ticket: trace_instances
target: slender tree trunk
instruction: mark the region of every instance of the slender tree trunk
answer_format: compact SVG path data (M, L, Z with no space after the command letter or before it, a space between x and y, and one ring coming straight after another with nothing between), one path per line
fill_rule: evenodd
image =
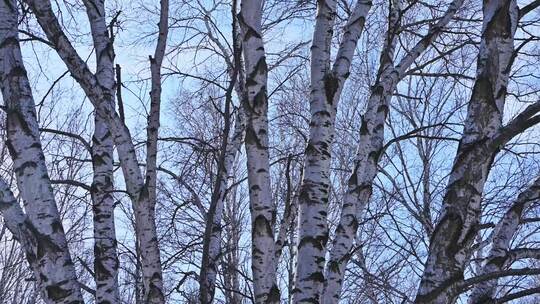
M118 272L119 262L117 254L117 244L115 232L114 215L114 199L112 194L113 188L113 152L112 137L103 118L95 115L95 129L93 137L92 156L92 160L94 171L94 176L91 189L91 194L93 205L94 254L94 268L96 288L96 303L117 303L119 300L118 281Z
M324 285L322 295L321 303L337 303L339 300L345 267L347 263L345 259L352 243L358 224L355 215L360 213L360 210L347 210L347 208L357 208L357 204L350 195L346 195L343 206L341 224L336 232L337 233L331 253L329 266L326 268ZM339 102L342 89L350 72L350 67L356 47L364 26L367 15L371 9L372 1L359 1L356 6L345 28L345 32L340 47L339 47L336 61L333 67L333 75L336 79L337 88L333 95L326 95L332 100L326 100L331 104L335 104L336 109ZM348 248L345 243L348 238L351 240ZM352 230L341 229L345 227ZM343 249L342 253L339 249Z
M367 106L367 111L363 116L359 143L355 161L355 166L348 183L341 212L340 221L336 229L329 261L326 271L326 276L323 303L337 303L341 293L341 289L348 260L358 226L359 218L364 207L369 200L372 190L372 183L377 171L377 166L384 138L384 126L394 85L391 74L394 69L393 60L397 39L397 30L399 26L400 8L397 1L393 1L389 8L388 29L383 49L381 53L377 80L373 87Z
M274 242L274 227L273 227L275 212L272 200L270 174L269 169L268 128L267 67L264 46L262 38L262 0L242 0L239 20L242 31L242 43L244 54L246 77L246 97L243 101L247 119L246 127L245 144L247 160L248 180L252 229L252 268L255 303L280 303L280 293L276 281L276 266Z
M218 267L222 253L221 247L222 233L222 219L229 185L234 163L244 141L245 125L245 118L243 106L239 107L234 123L232 137L230 133L230 120L233 92L235 91L240 100L244 95L244 86L241 58L241 51L236 13L237 7L236 1L232 2L231 9L233 20L232 28L233 44L233 57L231 61L229 52L211 33L211 28L207 26L211 38L222 51L226 59L230 81L225 96L224 132L220 150L221 151L217 167L218 167L210 207L207 213L204 240L202 262L199 279L200 288L199 297L201 303L211 303L214 299L216 279L218 274Z
M2 236L4 231L3 229L7 227L14 237L19 243L27 256L36 256L37 244L36 236L33 231L32 226L28 218L24 213L18 202L7 183L0 177L0 213L4 219L4 223L5 225L0 233ZM39 265L35 262L29 265L34 273L35 274L39 273ZM0 285L1 287L3 283L4 276Z
M146 259L143 253L143 270L144 296L146 302L153 303L164 303L163 278L160 255L157 237L155 213L155 209L157 202L157 165L158 139L160 123L161 93L162 93L161 76L161 68L165 54L168 34L169 0L160 0L160 17L158 25L159 34L154 54L150 59L151 81L151 89L150 96L151 100L150 111L147 124L146 176L144 185L141 190L138 205L135 212L139 214L140 218L138 223L142 221L148 224L147 229L148 233L142 233L147 235L150 239L140 239L138 246L144 251L146 251ZM146 264L152 269L144 269Z
M28 261L32 268L45 303L84 303L71 257L47 170L40 140L39 126L37 121L34 102L30 86L22 59L18 36L18 8L15 0L0 1L0 86L7 113L7 146L13 161L13 167L17 180L18 190L24 202L27 215L27 227L33 237L23 241L21 237ZM2 198L9 202L7 222L15 221L15 226L21 227L21 212L15 210L14 197L7 194L3 185Z
M376 81L372 88L366 111L363 117L360 132L360 137L353 170L348 182L340 218L326 270L326 276L323 303L338 303L345 272L361 214L371 197L373 181L378 171L378 163L381 156L384 140L384 126L388 112L390 100L397 85L412 64L431 44L440 34L444 28L450 21L462 4L463 0L455 0L449 6L445 13L429 30L398 64L394 67L394 53L397 41L400 21L400 12L399 1L392 1L389 10L389 25L385 42L380 58L379 69Z
M201 267L200 283L201 289L199 295L201 303L212 303L215 291L215 284L218 272L218 267L221 256L222 222L222 218L231 175L235 159L241 148L244 138L245 120L242 113L243 109L239 109L234 124L234 131L230 141L225 140L222 145L222 149L225 149L220 162L215 189L213 195L213 203L207 215L207 219L205 235L205 245L203 249L203 261ZM233 90L234 81L229 89ZM229 136L226 128L225 136Z
M94 175L91 191L93 205L94 233L94 267L96 290L96 303L115 303L119 302L118 277L119 262L117 254L117 244L115 232L114 213L113 180L113 142L111 133L108 128L105 117L96 112L94 119L95 129L92 141L92 160ZM109 37L105 17L104 1L84 1L91 28L96 54L97 69L96 76L100 85L110 92L114 90L115 84L113 66L114 62L113 39ZM114 95L109 94L104 101L114 106Z
M493 139L502 125L502 117L509 74L512 64L513 42L518 20L518 8L515 0L490 0L483 3L484 16L481 42L477 64L477 76L469 104L465 126L451 173L443 202L443 211L432 235L428 257L416 298L415 303L450 303L456 298L452 291L452 286L463 279L463 272L470 255L471 245L475 238L480 217L483 188L499 146L493 143Z
M289 154L285 171L285 176L287 187L287 191L285 200L285 204L283 213L283 217L279 225L279 229L278 233L276 237L275 247L276 261L280 260L283 249L287 241L288 235L289 237L289 232L295 228L295 220L297 216L298 208L298 191L294 191L294 187L292 186L291 175L291 167L293 159ZM302 176L300 176L299 181L302 181ZM293 279L291 282L295 281Z
M524 191L520 194L499 222L493 232L491 248L488 255L484 266L482 267L480 275L501 271L511 259L510 243L518 229L523 214L529 206L540 198L540 178L538 178ZM494 279L481 282L475 286L468 302L470 304L484 304L493 303L497 287L498 279Z
M233 304L238 303L242 303L239 275L239 265L241 265L240 258L239 259L240 250L239 246L240 242L242 222L242 218L240 206L240 202L237 198L237 188L234 186L227 198L226 211L225 215L226 229L225 252L222 256L224 278L225 284L227 303Z

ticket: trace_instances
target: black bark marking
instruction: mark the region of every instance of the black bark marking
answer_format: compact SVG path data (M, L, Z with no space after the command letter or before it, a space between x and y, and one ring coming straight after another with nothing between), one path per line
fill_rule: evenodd
M308 275L308 279L313 281L323 283L324 281L324 276L322 272L320 271L319 271L312 273L309 277Z
M55 302L59 302L69 296L70 296L71 292L59 286L61 284L59 283L57 284L51 285L45 287L47 295L47 297Z
M254 237L257 236L270 236L274 233L273 232L270 222L262 215L258 215L253 221L253 226L252 233Z
M279 303L280 301L280 291L278 287L274 284L271 288L268 295L267 302L270 303Z
M1 48L12 47L13 45L17 45L19 43L18 39L15 36L11 36L3 39L0 44L0 50ZM6 3L9 3L9 1L5 0Z
M319 250L323 250L323 248L324 248L319 240L315 238L310 236L305 236L307 237L302 238L299 243L299 248L300 248L308 244L310 244L315 248Z
M331 106L333 103L335 95L339 88L339 79L332 73L327 73L324 77L324 87L327 101Z

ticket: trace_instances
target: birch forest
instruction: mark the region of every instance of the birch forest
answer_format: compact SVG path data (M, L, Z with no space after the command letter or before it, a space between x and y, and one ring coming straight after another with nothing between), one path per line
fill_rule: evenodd
M310 304L540 304L540 0L27 0L0 0L0 304L211 304Z

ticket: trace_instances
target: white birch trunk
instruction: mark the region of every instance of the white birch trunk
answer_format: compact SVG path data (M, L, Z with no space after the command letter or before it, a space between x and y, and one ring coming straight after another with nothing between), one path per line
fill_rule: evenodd
M135 216L137 241L141 255L142 275L144 290L143 301L147 303L164 303L163 281L159 248L155 222L155 204L151 201L145 186L145 182L140 169L134 145L129 130L115 111L113 104L107 102L108 95L114 94L106 88L100 86L97 79L73 47L63 31L52 9L50 1L25 0L35 15L38 22L60 57L65 63L75 80L79 83L99 115L106 117L108 127L112 134L118 153L127 190L132 201Z
M7 228L20 243L23 248L26 252L33 252L34 250L32 244L35 240L33 235L28 228L28 219L16 199L6 182L0 178L0 212L4 219L4 222ZM31 265L33 270L36 265Z
M302 184L299 192L298 227L298 257L296 270L293 303L320 303L324 280L323 270L325 261L325 249L328 238L327 219L327 208L330 183L329 177L330 173L331 148L334 136L334 127L337 105L334 98L339 88L339 80L332 72L330 68L330 55L337 0L326 0L317 2L317 13L311 49L311 75L310 112L311 116L309 140L305 151L306 157Z
M280 303L280 293L276 281L276 266L274 242L274 205L272 201L270 174L269 170L268 129L267 68L264 46L262 38L262 0L242 0L239 21L242 32L242 43L244 54L246 76L245 95L243 102L247 120L246 127L245 144L247 160L248 180L252 229L252 268L255 303Z
M275 247L276 261L280 260L283 248L285 245L291 231L294 231L295 225L295 219L297 218L298 208L298 197L299 191L294 191L294 190L291 184L291 176L290 168L292 160L291 155L289 157L285 174L287 182L287 196L285 200L285 204L284 208L283 217L279 225L279 229L278 233L276 237ZM301 182L303 178L302 174L298 180Z
M96 291L96 303L115 303L119 301L118 278L118 272L119 262L117 254L117 244L115 232L114 213L113 180L113 142L111 133L107 126L106 117L96 112L94 119L95 128L92 140L92 160L94 175L91 191L93 205L94 255L94 267ZM114 105L114 95L110 94L114 89L115 84L113 66L114 62L113 41L109 36L105 18L105 12L104 1L91 1L84 1L91 28L96 55L97 70L96 75L99 84L109 92L104 101Z
M17 180L18 189L25 205L27 216L26 225L34 239L20 237L26 252L27 259L32 268L45 303L83 303L82 297L63 228L45 163L45 158L41 146L39 128L36 116L34 101L21 54L18 37L18 9L16 1L0 1L0 86L7 113L7 145L13 161L13 167ZM13 221L16 227L21 227L22 211L17 210L14 197L7 192L4 183L2 194L9 207L3 210L3 214L8 216L7 222ZM28 250L31 245L32 251Z
M234 124L234 130L230 142L226 144L224 148L226 149L223 161L223 168L219 171L216 192L214 195L215 205L208 213L212 212L211 222L207 222L208 235L208 240L206 240L208 248L205 252L207 252L208 257L203 257L203 262L201 268L201 277L200 282L201 286L200 297L201 303L212 303L214 297L216 280L218 272L218 267L221 255L222 221L226 197L231 180L231 176L235 160L240 151L244 140L245 120L243 113L243 109L239 108ZM207 220L211 217L207 216Z
M211 205L207 214L203 250L203 255L199 281L200 286L199 297L201 303L211 303L214 299L216 279L218 274L218 267L222 253L221 243L222 237L222 221L225 203L226 202L236 157L240 152L244 140L246 121L244 110L241 104L234 121L233 132L229 139L230 127L230 117L224 117L224 136L221 149L224 153L219 157L217 178L213 192ZM211 25L205 19L205 23L209 37L223 53L228 69L230 83L225 95L226 108L225 115L229 115L232 104L232 94L234 90L240 100L245 97L243 71L242 69L240 31L236 14L237 2L233 1L231 7L231 13L233 20L233 53L231 57L228 50L212 33ZM224 274L224 278L237 278L236 273L232 274ZM238 294L229 292L230 298L238 298ZM234 286L239 282L233 279L230 283Z
M113 152L112 137L103 118L96 114L95 119L95 129L93 137L92 154L92 160L94 172L94 176L91 189L93 217L94 245L94 268L96 288L96 303L115 303L119 301L118 280L118 272L119 262L117 254L117 244L115 231L114 214L113 179Z
M160 255L157 237L155 218L155 209L157 202L157 165L158 139L160 123L161 93L162 93L161 76L161 69L166 49L169 28L168 24L169 10L169 0L160 0L160 17L158 25L158 37L154 57L150 57L151 83L151 89L150 96L151 100L150 111L147 124L146 174L145 182L139 193L139 200L136 204L135 212L139 214L139 221L135 223L138 227L141 222L147 224L146 233L142 228L138 239L139 243L138 245L142 253L143 269L144 301L151 303L164 303L163 279Z
M540 178L538 178L524 191L519 195L512 205L499 222L493 232L491 248L488 255L484 266L483 266L479 275L484 275L490 273L501 271L512 259L512 255L510 249L510 243L518 229L523 214L528 207L534 202L540 200ZM481 282L475 286L468 302L470 304L483 304L493 303L495 294L497 287L498 279L494 279ZM533 254L538 252L533 250ZM524 252L527 253L526 248Z
M340 296L345 270L348 260L348 255L352 245L358 226L358 217L371 193L371 186L364 188L357 186L356 179L363 174L369 178L371 172L359 170L355 169L350 179L348 189L343 202L340 221L338 225L334 239L329 261L325 270L325 278L321 304L322 303L328 304L333 303L338 303ZM347 26L342 43L338 52L337 58L334 68L334 73L341 78L339 84L340 88L334 97L335 103L339 103L340 93L345 81L345 75L348 75L351 61L367 15L371 7L371 2L365 3L359 2ZM392 39L386 42L383 54L388 56L381 56L381 71L385 71L392 63L393 51L395 47ZM394 28L396 24L398 16L398 11L393 9L389 19L389 27ZM371 96L368 108L375 103L381 103L375 98L381 98L381 96ZM358 22L356 18L362 18L362 23ZM386 115L383 112L378 114ZM359 145L362 146L362 140Z
M412 64L431 44L440 34L443 29L450 21L462 4L463 0L456 0L451 3L443 16L430 28L428 32L409 52L395 68L393 64L393 60L397 37L397 31L399 27L399 3L395 2L390 8L389 19L389 26L386 40L381 55L378 76L376 82L372 88L371 95L368 101L367 110L363 117L360 132L360 138L353 172L349 180L341 212L341 217L336 232L326 271L326 276L323 303L338 303L345 271L362 211L371 197L373 181L378 171L377 167L384 141L384 125L388 112L390 100L395 89L400 80L406 75L406 71Z
M484 16L481 42L477 64L477 76L470 101L464 130L451 173L443 202L443 210L431 238L428 258L416 298L414 303L449 303L455 300L455 296L452 291L452 286L463 279L463 272L470 254L470 247L476 236L480 217L482 192L494 158L500 147L492 142L501 125L507 85L512 59L514 35L517 27L518 17L518 9L515 0L490 0L483 3Z

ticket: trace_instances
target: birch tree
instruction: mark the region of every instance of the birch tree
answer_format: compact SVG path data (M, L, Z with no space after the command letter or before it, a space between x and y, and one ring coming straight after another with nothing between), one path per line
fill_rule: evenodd
M540 257L538 249L531 249L523 248L511 250L510 242L518 229L524 213L530 206L534 202L540 198L539 187L540 179L536 179L529 187L518 196L504 215L497 225L491 237L493 241L484 266L482 267L480 275L486 275L492 273L501 272L509 264L517 260L525 258L536 258ZM494 279L481 282L475 286L468 301L470 303L488 303L496 300L495 295L498 279Z
M79 83L98 114L106 118L106 122L117 148L128 192L133 203L133 208L135 212L137 242L141 252L145 301L152 303L164 303L162 271L155 222L155 201L151 201L145 180L139 167L132 139L129 131L114 109L113 104L107 101L115 94L111 87L104 87L100 85L96 75L91 72L72 45L63 31L52 9L50 1L27 1L42 29L58 54L70 71L75 80ZM94 39L99 35L103 35L110 41L106 30L99 33L93 33ZM154 106L160 90L156 90L153 96ZM157 132L156 125L151 125L150 133ZM162 57L159 45L155 55ZM159 66L156 61L153 68L155 73ZM94 3L88 2L88 7L94 7ZM89 15L97 13L87 9ZM162 2L162 6L167 7L168 2ZM149 120L155 124L157 119L153 118ZM106 29L103 24L99 26L101 30ZM166 35L160 35L161 39L166 39ZM155 157L150 149L150 157ZM162 32L167 28L164 24ZM161 18L162 22L167 18ZM151 170L150 176L154 175ZM107 53L98 54L102 56ZM162 7L162 11L167 12Z
M234 163L239 153L244 140L245 125L244 110L240 104L233 124L231 120L233 105L233 91L241 99L244 95L244 81L241 60L241 46L239 40L239 26L236 17L237 4L233 1L231 8L233 22L232 26L233 52L232 57L222 44L217 42L208 26L210 36L216 43L226 58L230 82L225 93L224 127L220 149L220 153L217 166L218 170L209 209L206 215L206 222L201 270L199 296L201 303L212 303L214 296L219 263L222 252L221 244L222 234L222 220L227 196L230 186Z
M329 185L329 170L334 131L334 122L341 91L348 76L350 67L357 43L363 28L365 20L372 3L368 1L359 1L348 21L335 63L330 67L331 46L337 1L323 1L318 3L318 8L311 50L311 84L310 107L311 117L309 141L306 150L306 160L299 198L299 214L298 221L299 232L298 256L303 257L297 264L295 283L294 303L310 301L318 303L324 282L323 270L324 262L324 252L328 235L326 220Z
M538 134L540 86L538 79L538 1L520 2L520 7L510 0L470 1L251 1L142 1L135 4L125 1L50 2L25 0L18 6L0 6L0 11L20 16L0 19L0 33L15 33L20 44L17 60L4 60L17 52L10 42L0 44L0 79L3 83L0 119L8 116L6 127L0 122L0 159L0 248L0 282L0 303L63 303L50 297L39 275L44 272L64 288L69 284L71 301L111 303L342 303L475 303L534 302L538 297L540 211L538 201ZM40 212L35 221L41 230L54 221L43 215L44 197L53 199L65 244L59 252L39 245L46 238L33 227L32 214ZM31 124L14 124L14 100L23 100L34 111L25 118ZM5 154L14 140L20 154L44 166L27 166ZM24 60L28 73L18 75L4 62L21 66ZM56 252L43 256L48 265L23 258L46 252ZM27 197L39 189L49 189L31 204ZM29 185L27 171L41 168ZM13 90L14 78L25 84L23 90Z
M274 230L273 226L275 213L272 201L268 144L268 109L267 86L268 69L266 61L261 29L262 25L262 1L254 0L242 0L239 20L242 31L242 44L244 56L246 76L244 106L246 113L246 127L245 144L248 173L248 185L250 193L250 205L252 228L252 267L255 299L256 303L280 303L280 294L276 280L276 265L274 242Z
M358 218L371 196L373 181L378 171L377 167L383 146L384 138L384 126L388 113L390 100L397 85L406 75L409 68L422 53L434 42L462 5L462 0L452 1L443 16L434 24L430 27L428 33L422 37L412 49L408 51L398 64L394 66L394 54L398 36L401 9L398 2L394 2L390 5L388 22L389 26L385 42L381 54L378 73L376 82L372 88L371 95L368 101L367 110L362 119L359 142L353 172L348 182L348 188L344 198L340 223L338 225L327 271L325 301L338 301L349 249L351 249L354 236L358 227Z
M397 84L406 74L407 69L431 44L450 21L461 5L462 1L452 2L447 11L394 68L393 62L394 52L399 27L400 13L399 3L395 2L390 6L389 21L389 28L381 56L378 77L367 106L367 111L363 118L358 152L352 176L349 180L349 189L344 200L341 219L337 229L325 277L322 273L327 232L325 227L326 211L308 207L306 202L302 203L302 199L307 200L324 202L327 198L328 189L322 191L317 195L304 193L304 198L301 197L299 231L300 236L299 255L306 256L302 251L304 234L309 235L310 244L315 240L325 241L314 247L317 258L310 262L304 259L298 265L297 284L308 284L304 287L311 290L305 300L316 300L323 294L323 301L331 303L338 300L348 255L358 224L357 218L371 195L371 185L377 172L377 164L383 144L384 128L389 101ZM321 140L310 137L310 140L318 143L323 142L323 147L331 147L334 129L332 127L339 98L345 77L341 76L341 80L336 83L335 90L324 99L324 95L319 96L321 100L327 100L326 108L331 109L329 117L330 121L320 120L322 130L327 128L325 132L311 130L311 136L315 134L327 134L327 140ZM363 27L356 25L355 39L346 38L341 46L333 70L337 71L342 70L340 75L347 75L349 67L338 61L347 59L350 65L356 42ZM320 152L326 150L311 147L313 143L306 148L307 162L318 166L330 161L330 152L317 156L313 155L313 160L309 162L311 150ZM323 20L317 24L323 28L331 28L332 24L325 24L335 13L335 4L319 8L318 16ZM369 9L369 4L359 2L355 11L363 20ZM321 167L325 170L317 170L324 180L329 180L329 163ZM324 185L329 183L307 180L304 176L304 185ZM311 270L304 274L303 267L314 267L319 260L319 271ZM320 112L314 110L312 101L312 123L319 120L317 116ZM328 67L330 47L328 43L324 54ZM314 37L314 45L321 35L316 26ZM303 214L302 208L308 209L312 217ZM354 25L356 21L354 13L349 22ZM317 87L314 83L313 66L312 67L312 88ZM305 216L312 221L311 226L307 226ZM312 64L316 61L316 54L312 53ZM348 56L340 56L340 52L347 52ZM323 88L321 79L319 80L318 87ZM353 45L347 45L351 40L355 41ZM312 199L317 197L326 198L322 200ZM345 36L350 32L346 26ZM328 96L333 96L333 100L328 101ZM313 235L314 230L321 235ZM326 33L331 36L326 41L332 37L331 32ZM321 48L314 46L312 50ZM323 82L327 85L332 82ZM306 168L306 173L311 169ZM328 91L330 87L324 87Z
M444 210L438 221L432 234L428 258L415 302L420 303L446 303L454 301L456 296L451 290L456 281L463 279L463 272L470 255L470 247L476 236L480 214L480 205L483 189L495 156L504 142L494 141L502 126L502 117L505 101L509 75L513 60L514 40L518 19L518 8L515 1L487 1L483 6L484 15L481 41L477 64L477 74L471 98L469 102L463 135L460 142L446 191L443 204Z
M17 187L24 202L26 214L22 212L15 197L3 181L0 185L2 192L2 213L9 228L22 244L28 261L40 288L42 299L47 303L84 303L58 211L47 170L40 140L40 133L36 118L35 105L20 50L18 34L18 7L16 1L3 1L0 5L0 75L2 95L7 109L7 142L17 180Z
M119 301L118 278L118 261L114 219L113 176L113 140L105 119L102 113L96 113L94 120L94 134L92 138L92 160L94 175L91 192L93 202L94 224L94 270L96 282L96 303L114 303ZM90 25L96 53L96 78L100 86L107 89L109 93L105 96L104 101L114 108L115 102L114 90L115 86L113 37L110 37L105 18L105 7L103 1L92 2L86 1L84 2Z

